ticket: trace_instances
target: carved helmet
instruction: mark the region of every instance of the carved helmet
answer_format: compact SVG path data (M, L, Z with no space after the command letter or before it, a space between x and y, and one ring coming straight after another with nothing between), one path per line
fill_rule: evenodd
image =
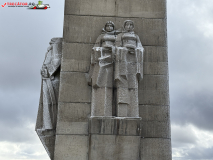
M115 24L111 21L107 21L104 27L104 30L106 30L106 25L108 24L112 24L114 30L115 28Z
M63 39L64 38L58 37L54 37L54 39L53 37L49 43L52 44L57 43L61 43Z
M124 20L123 28L126 32L125 27L125 26L127 22L131 22L133 26L133 29L131 30L134 30L134 22L131 20L126 20L125 22Z

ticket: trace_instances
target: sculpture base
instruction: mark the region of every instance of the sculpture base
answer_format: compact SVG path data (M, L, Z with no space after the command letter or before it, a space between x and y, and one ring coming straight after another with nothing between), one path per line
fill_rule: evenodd
M140 143L142 123L141 122L142 118L128 117L122 118L124 117L91 117L89 120L89 139L90 137L89 144L89 159L94 160L101 160L99 159L106 160L119 160L117 159L126 160L131 160L129 159L135 160L140 159Z
M142 118L138 117L139 118L131 117L91 117L89 120L89 134L93 134L108 135L115 135L134 136L139 136L141 135L142 123Z

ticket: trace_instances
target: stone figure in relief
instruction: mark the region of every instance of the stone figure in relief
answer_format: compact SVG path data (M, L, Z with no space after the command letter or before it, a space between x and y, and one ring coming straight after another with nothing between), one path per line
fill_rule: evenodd
M92 95L91 116L106 116L129 117L139 117L138 83L143 77L143 48L138 35L134 33L134 25L133 21L126 20L123 27L122 31L115 31L115 27L112 21L106 23L105 27L101 35L97 38L91 57L91 63L89 75L89 82L92 87Z
M116 39L116 57L114 78L115 80L117 91L116 100L117 116L120 117L139 117L139 108L138 103L139 105L138 94L138 83L143 77L143 48L138 35L134 33L134 25L133 21L127 19L124 23L123 29L123 33L119 34L118 35Z
M112 116L112 112L113 90L113 67L113 61L115 54L115 27L113 22L109 21L108 21L102 31L102 34L98 37L94 46L92 50L93 50L91 57L91 63L89 75L89 83L92 87L92 97L91 112L91 116Z
M59 90L60 70L62 51L62 38L52 38L49 44L51 44L50 45L47 50L43 64L41 70L42 83L41 87L41 91L40 100L37 118L36 127L36 131L48 154L51 159L53 159L54 152L55 136L56 125L57 115L58 100Z

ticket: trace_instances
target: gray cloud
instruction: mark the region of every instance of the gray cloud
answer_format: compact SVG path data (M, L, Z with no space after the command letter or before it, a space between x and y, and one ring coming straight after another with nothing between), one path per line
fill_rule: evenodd
M210 60L213 58L211 51L213 50L212 40L213 42L213 36L210 35L208 36L203 33L208 31L201 29L198 27L207 21L207 20L213 24L212 17L208 15L212 15L212 10L207 10L208 6L213 6L212 2L208 1L208 3L197 3L201 1L194 1L191 0L187 1L173 1L169 3L168 26L169 51L170 81L171 109L171 114L172 122L184 125L185 124L191 123L203 129L209 130L213 130L213 126L209 123L213 121L212 113L213 115L213 101L212 97L213 89L212 81L213 77L212 71L213 65ZM198 14L197 10L198 11L203 14Z

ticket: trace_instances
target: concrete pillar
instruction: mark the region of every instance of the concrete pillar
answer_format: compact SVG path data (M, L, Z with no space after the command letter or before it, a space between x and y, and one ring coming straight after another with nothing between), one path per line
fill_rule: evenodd
M171 146L170 123L169 100L168 67L166 11L166 0L66 0L65 3L63 41L63 53L61 65L61 72L57 126L56 133L55 151L54 160L140 160L171 160ZM123 22L128 19L134 21L135 25L134 31L139 37L145 50L144 55L144 77L139 86L139 101L140 117L142 117L142 123L137 119L125 120L118 120L114 117L109 118L105 118L90 119L91 107L91 87L87 83L85 74L89 71L91 52L97 37L101 34L101 30L107 21L114 21L117 30L123 26Z

